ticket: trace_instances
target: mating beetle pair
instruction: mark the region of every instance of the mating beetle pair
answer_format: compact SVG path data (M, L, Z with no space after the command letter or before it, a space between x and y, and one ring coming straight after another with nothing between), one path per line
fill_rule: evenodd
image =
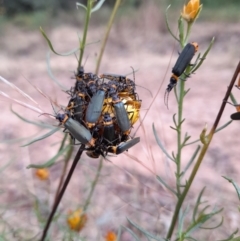
M67 93L71 95L68 105L65 109L65 113L56 115L56 119L58 119L60 123L70 134L73 139L78 141L83 144L86 145L87 155L92 158L98 158L100 155L105 156L109 153L119 154L130 148L139 142L140 138L131 139L130 135L133 124L139 119L139 111L141 107L141 103L135 90L135 82L124 76L118 75L105 74L98 76L91 73L84 73L82 66L76 75L76 81L75 86L70 89Z

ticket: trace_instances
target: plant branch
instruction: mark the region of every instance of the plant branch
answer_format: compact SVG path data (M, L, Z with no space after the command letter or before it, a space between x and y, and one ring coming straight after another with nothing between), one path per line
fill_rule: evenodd
M75 157L71 167L64 183L62 188L54 205L47 221L45 228L44 228L42 236L40 240L43 241L44 241L45 238L47 234L47 232L49 228L55 213L60 202L63 196L71 178L77 164L80 158L85 146L86 145L82 144L79 149Z
M99 74L98 73L100 66L100 65L102 58L106 45L109 35L111 28L113 24L114 19L116 15L116 13L121 2L121 0L116 0L115 3L114 7L109 20L107 27L101 47L98 59L97 60L97 64L95 72L95 74Z
M83 37L83 38L80 42L80 53L78 65L78 70L81 66L82 61L83 57L84 51L86 45L86 41L88 28L89 22L91 15L91 11L93 2L92 0L88 0L87 4L87 8L85 22Z
M64 180L66 173L69 161L72 155L73 149L73 144L72 146L70 142L70 147L68 151L64 161L64 165L60 179L57 190L55 195L53 207L54 207L55 203L58 198L58 196L62 186L62 184ZM71 140L70 141L71 143Z
M215 131L217 127L223 112L226 105L226 103L229 97L235 82L240 71L240 60L239 62L236 69L229 86L224 98L217 116L212 128L210 132L207 136L207 141L203 146L200 153L196 163L192 171L188 181L183 191L183 192L179 198L175 208L174 214L171 223L169 230L167 234L167 240L170 240L172 236L174 229L176 223L178 218L179 212L187 194L195 177L198 170L201 164L206 152L207 151L210 144Z

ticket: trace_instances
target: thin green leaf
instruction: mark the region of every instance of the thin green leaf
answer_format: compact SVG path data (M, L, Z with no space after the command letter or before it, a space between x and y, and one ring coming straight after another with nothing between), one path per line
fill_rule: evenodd
M214 216L220 213L220 211L221 213L223 209L224 208L220 209L214 212L200 216L196 221L197 222L195 222L190 226L186 232L186 235L190 235L190 233L191 233L198 228L200 228L202 224L209 220L210 219Z
M190 236L188 236L184 238L187 240L192 241L199 241Z
M30 168L36 168L38 169L43 168L47 168L52 166L58 158L58 157L62 155L63 153L68 151L70 147L70 145L67 146L56 154L55 156L46 162L47 163L36 165L38 164L32 164L26 167L29 169Z
M181 148L183 148L188 140L192 137L190 136L186 136L184 139L183 144L182 142Z
M237 185L239 184L237 184L231 179L227 177L223 176L221 176L230 182L231 183L232 183L237 193L239 199L240 201L240 187Z
M180 15L180 18L178 20L178 25L179 37L180 43L183 43L184 35L184 25L182 17Z
M37 197L35 197L35 201L33 207L33 208L35 215L36 216L39 223L43 223L44 221L44 219L42 217L39 206L39 199L38 201Z
M134 222L132 221L128 218L126 219L136 228L144 234L148 236L149 237L150 237L155 240L159 241L163 241L165 239L159 238L157 237L144 229Z
M197 56L197 57L191 69L190 68L190 73L193 73L193 71L192 71L197 64L197 63L200 59L201 55L200 52ZM190 67L191 67L191 66L190 65Z
M237 231L234 231L227 239L221 240L217 240L220 241L240 241L240 237L238 237L234 238L234 235L238 233L238 229L235 230Z
M223 224L224 219L222 216L220 223L217 225L213 227L202 227L201 225L200 229L209 229L210 230L211 229L215 229L219 227Z
M162 180L160 176L157 175L156 178L170 191L175 195L177 196L177 192L173 189L166 183Z
M177 128L176 114L176 112L173 116L173 121L176 128Z
M174 127L170 126L170 128L176 131L179 131Z
M0 168L0 173L6 170L8 167L9 166L17 159L14 158L13 157L10 161Z
M232 241L240 241L240 236L238 237L237 237L233 239L229 240Z
M132 235L135 239L135 240L140 241L140 240L134 232L130 229L124 226L122 226L125 230L126 228L126 231Z
M57 55L62 56L68 56L78 51L79 49L79 47L66 53L61 53L61 54L56 52L53 47L52 43L51 42L47 36L41 26L40 29L40 30L43 36L46 40L49 46L49 47L52 51L53 52Z
M184 98L187 94L191 89L192 88L190 88L185 91L184 92Z
M229 121L220 127L216 129L214 133L218 133L216 132L220 131L225 128L232 123L232 120Z
M195 206L194 207L192 220L194 221L192 222L196 222L196 215L198 211L198 208L201 203L201 199L206 187L204 187L199 194L197 199L196 202Z
M179 100L177 92L177 89L178 88L174 87L174 93L177 103L178 104L179 104Z
M10 109L11 111L14 115L15 115L20 119L25 122L31 124L44 128L52 129L53 127L50 125L43 123L42 123L31 121L23 117L16 112L12 109L12 105Z
M186 146L194 144L200 141L200 139L198 139L196 140L185 144L185 146Z
M206 205L204 208L203 207L201 211L199 211L199 217L206 215L206 214L204 214L207 209L210 208L210 205ZM205 203L203 202L199 204ZM206 202L205 202L206 203Z
M21 146L22 147L24 147L32 144L36 142L44 139L50 136L56 132L59 131L60 128L58 127L53 129L49 132L48 132L45 134L39 137L38 137L31 141Z
M82 7L83 9L87 11L87 7L83 4L78 2L76 2L76 7L78 10L78 7Z
M106 0L101 0L91 9L91 13L92 13L100 9L102 5L105 1Z
M122 232L122 226L119 226L118 231L117 237L117 241L120 241L121 236Z
M231 92L230 94L230 98L233 103L233 105L238 105L238 103L235 98L233 94Z
M169 5L166 10L165 13L165 19L167 28L169 32L172 36L173 38L179 42L181 41L172 33L172 32L170 28L168 18L168 13L167 15L168 9L172 6L170 5Z
M88 43L85 44L85 47L93 44L100 43L101 41L100 40L96 40L96 41ZM135 72L136 72L136 71L135 70Z
M211 41L209 46L203 55L197 66L194 67L191 71L191 72L195 72L202 64L210 50L214 42L214 36Z
M62 139L61 144L59 150L60 151L64 148L66 140L67 140L67 136L69 136L68 133L65 133L63 140Z
M176 162L175 159L176 161L176 157L173 150L172 153L171 153L174 160L174 162Z
M170 160L174 161L174 160L167 152L163 146L158 136L155 128L154 124L154 122L152 126L154 135L157 142L157 143L163 152Z
M188 169L191 165L196 157L200 149L200 145L198 145L196 149L191 158L187 164L184 170L183 169L183 174L185 174Z
M185 119L186 118L182 119L182 120L179 125L182 125L184 123Z
M178 237L181 237L182 236L182 232L184 224L184 220L187 214L188 214L189 208L189 204L186 209L185 209L183 213L181 208L180 210L179 217L179 222L178 233Z
M29 140L30 137L34 137L37 135L35 134L31 135L33 136L21 138L17 138L9 140L4 140L0 141L0 143L6 144L10 144L17 143L27 140Z
M52 72L50 64L50 51L49 51L46 56L47 68L48 73L51 79L64 91L66 91L68 88L62 85L55 77Z

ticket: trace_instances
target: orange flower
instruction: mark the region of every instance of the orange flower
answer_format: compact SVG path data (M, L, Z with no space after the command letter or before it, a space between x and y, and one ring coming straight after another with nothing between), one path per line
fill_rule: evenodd
M68 215L67 221L69 228L73 230L78 232L82 230L82 229L85 225L87 221L87 216L86 214L82 214L82 210L80 209L75 210L77 211L71 212L70 211L69 217Z
M184 5L181 15L183 19L184 19L188 22L193 22L197 17L199 12L202 5L200 5L200 0L190 0L187 5Z
M105 241L116 241L117 240L117 236L114 232L110 231L106 234L105 239Z
M48 169L42 168L44 169L37 169L35 173L36 176L41 180L47 180L49 177L49 173Z
M238 112L240 112L240 106L236 106L237 113Z

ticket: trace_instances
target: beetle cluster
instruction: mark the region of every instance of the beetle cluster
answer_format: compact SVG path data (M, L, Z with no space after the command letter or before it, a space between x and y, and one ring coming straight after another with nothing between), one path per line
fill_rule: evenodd
M104 74L98 75L91 73L84 73L83 67L81 67L75 76L76 80L75 86L66 92L71 96L69 102L63 114L57 114L55 118L59 120L60 125L64 126L65 130L69 132L74 141L76 140L85 145L87 151L87 155L92 158L98 158L100 155L105 156L109 153L119 154L132 147L140 141L139 137L131 139L130 134L131 130L134 124L139 118L139 114L141 103L136 92L135 82L125 76L109 74Z

